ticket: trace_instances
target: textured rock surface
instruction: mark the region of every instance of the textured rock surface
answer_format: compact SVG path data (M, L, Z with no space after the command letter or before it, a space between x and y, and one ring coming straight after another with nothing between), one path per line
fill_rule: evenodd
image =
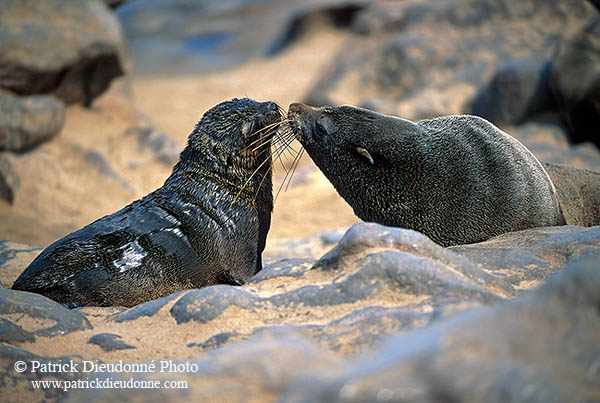
M67 103L78 103L89 105L93 99L107 89L112 79L122 74L126 68L126 52L119 24L101 0L5 0L0 5L0 87L21 95L52 93Z
M328 402L332 401L483 402L495 401L512 402L532 401L537 402L594 401L600 398L600 345L597 335L600 329L597 306L599 302L600 272L592 262L580 261L536 291L515 301L490 308L474 309L439 322L420 330L389 338L376 351L349 359L336 359L310 342L308 337L288 331L259 335L208 354L193 363L197 369L191 373L163 375L159 374L145 375L147 379L187 380L186 390L160 391L160 399L178 396L196 399L275 400L278 395L284 401ZM91 390L76 390L68 397L73 401L98 399L121 399L125 396L118 390ZM156 391L135 390L134 398L157 397Z
M5 319L7 318L17 325L25 329L38 336L53 337L79 330L91 329L91 325L87 319L76 311L69 310L58 304L40 295L0 288L0 313Z
M64 103L53 96L40 95L19 97L0 90L0 151L12 151L21 152L50 139L59 133L63 126L65 117L65 108Z
M541 401L550 397L559 401L570 391L577 397L594 396L600 356L582 354L595 351L600 323L595 305L600 272L593 265L577 267L582 260L600 258L600 227L585 228L570 226L526 230L504 235L479 244L444 249L418 232L368 223L354 224L322 258L274 258L243 287L220 285L181 292L131 308L86 308L70 311L40 296L0 288L1 339L22 350L3 347L2 354L8 397L31 393L33 398L48 393L72 399L114 399L135 393L142 400L149 390L120 390L36 391L21 387L32 378L48 374L16 374L8 361L21 358L28 363L38 356L82 356L78 359L111 362L166 362L184 365L180 371L151 371L132 373L137 380L187 381L187 390L154 390L152 396L166 399L180 393L199 399L251 399L270 401L279 398L303 401L368 400L393 396L419 401L435 398L437 391L458 401L488 401L498 394L503 401L519 401L522 392ZM72 379L129 380L128 373L95 372L60 375ZM3 266L1 281L10 285L20 270ZM559 271L566 272L533 294L528 291ZM32 256L36 251L10 243L8 249ZM303 242L289 241L290 249L325 237L321 233ZM6 260L22 270L27 259ZM515 302L505 302L523 293Z

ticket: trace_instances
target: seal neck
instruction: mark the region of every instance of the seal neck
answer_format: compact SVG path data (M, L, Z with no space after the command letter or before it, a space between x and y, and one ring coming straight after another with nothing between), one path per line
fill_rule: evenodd
M171 185L181 188L181 180L188 180L193 181L196 186L200 186L204 190L208 190L216 185L222 188L226 188L236 193L241 192L251 194L253 199L257 188L263 181L261 188L266 188L271 189L271 180L270 163L266 163L255 174L253 171L237 166L233 166L221 161L216 161L206 157L203 153L189 146L182 151L179 162L174 166L172 173L165 182L165 186L170 187Z

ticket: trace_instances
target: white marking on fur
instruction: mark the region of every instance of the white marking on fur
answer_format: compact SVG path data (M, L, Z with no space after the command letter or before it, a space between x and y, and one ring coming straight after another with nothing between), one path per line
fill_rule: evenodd
M136 266L140 265L143 259L147 254L143 249L137 242L137 240L130 243L124 248L122 257L114 262L115 266L118 268L120 272L124 272L129 269Z

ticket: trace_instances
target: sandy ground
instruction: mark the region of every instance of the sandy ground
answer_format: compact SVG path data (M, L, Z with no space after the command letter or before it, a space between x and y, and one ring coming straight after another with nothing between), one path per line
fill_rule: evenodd
M258 100L274 100L285 109L291 102L300 100L337 53L352 40L348 32L322 30L308 34L294 45L276 57L253 60L238 67L214 73L200 73L194 76L131 76L115 84L88 109L77 106L69 106L65 126L59 137L22 156L8 154L9 159L21 179L13 206L0 200L0 238L44 247L68 233L120 208L160 186L173 168L156 161L150 151L141 149L135 137L127 134L128 129L144 126L144 114L182 148L195 124L207 109L225 99L248 96ZM305 153L291 186L285 191L280 192L275 205L269 237L301 238L316 232L344 226L358 221L351 209L337 194L331 185L315 167ZM111 176L85 162L90 153L98 153L103 156ZM278 189L286 171L278 163L275 168L274 193ZM290 166L290 158L284 164Z

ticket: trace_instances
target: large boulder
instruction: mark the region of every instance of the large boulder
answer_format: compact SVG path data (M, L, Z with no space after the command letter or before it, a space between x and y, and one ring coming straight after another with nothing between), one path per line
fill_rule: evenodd
M51 95L16 96L0 89L0 151L9 151L20 152L25 151L36 145L53 137L59 133L63 127L65 116L65 106L63 102Z
M99 0L5 0L0 3L0 87L21 95L43 94L52 93L67 103L79 103L88 105L107 88L114 78L124 73L127 59L125 46L119 23L104 3Z

